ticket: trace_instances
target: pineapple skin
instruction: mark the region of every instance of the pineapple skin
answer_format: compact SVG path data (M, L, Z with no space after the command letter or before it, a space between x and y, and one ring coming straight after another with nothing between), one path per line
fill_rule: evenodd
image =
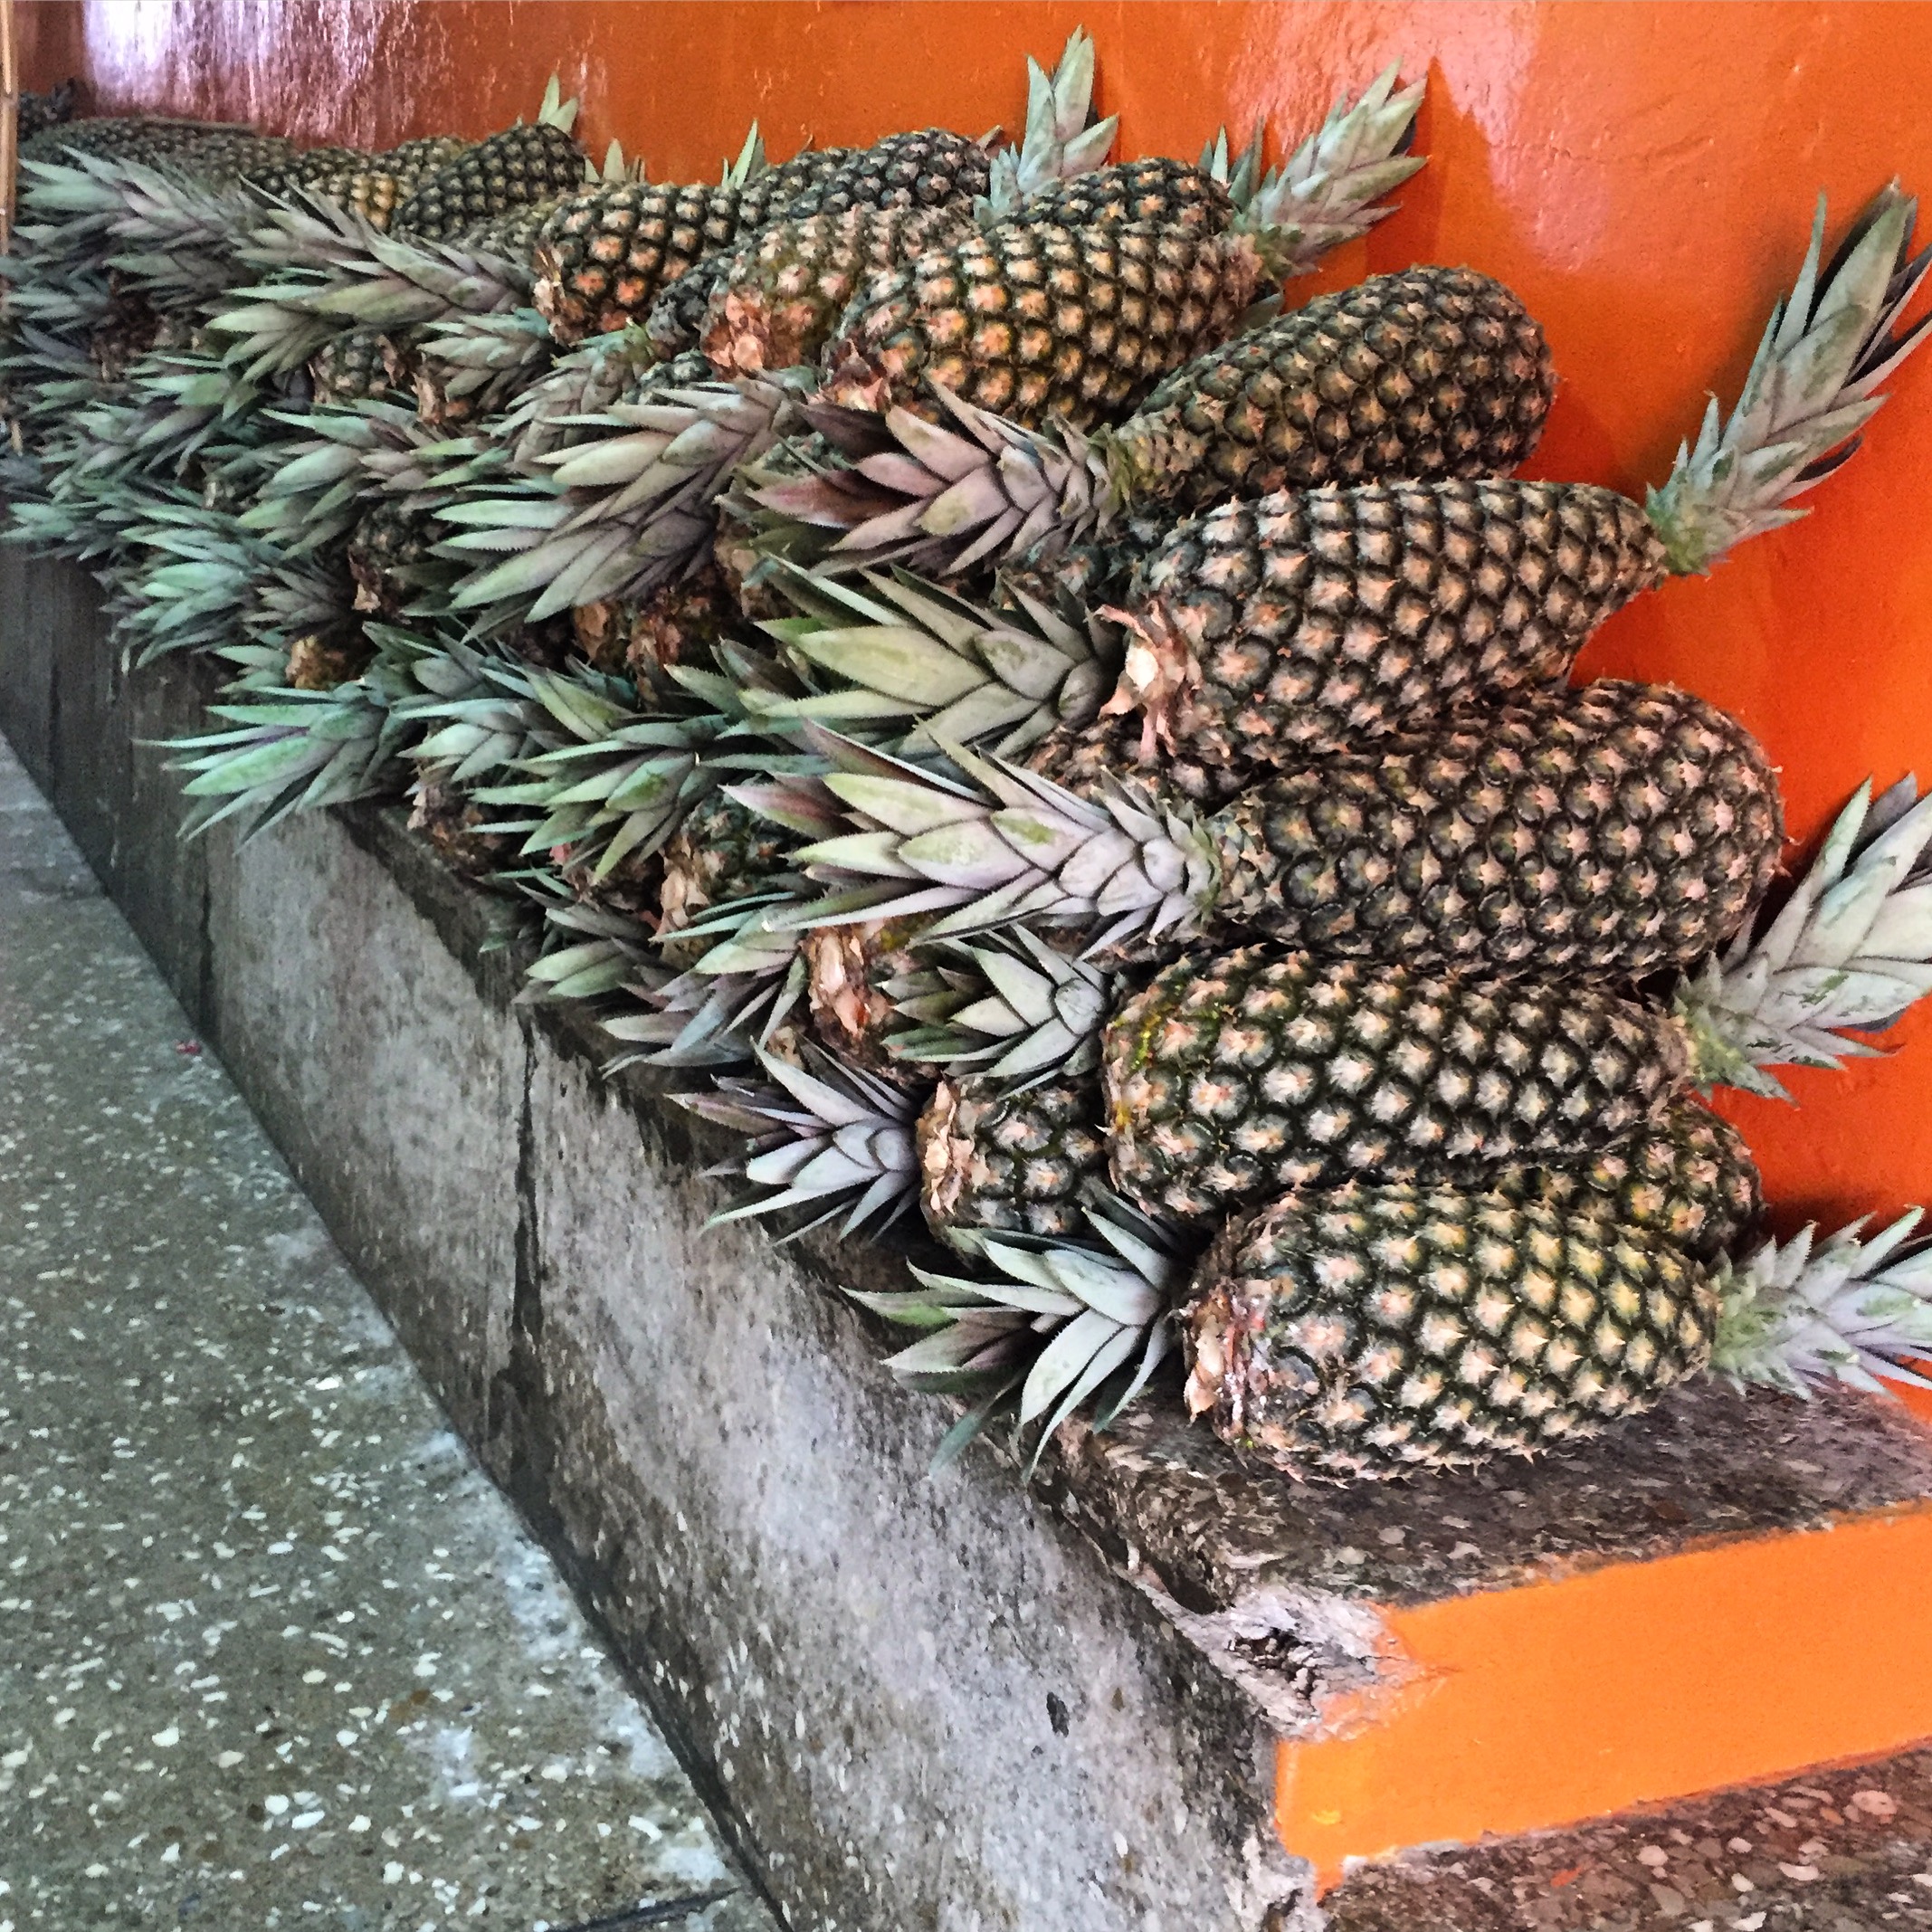
M585 153L568 132L539 121L506 129L469 148L423 179L415 190L396 206L390 225L395 232L427 240L446 240L514 208L571 193L584 183Z
M737 195L734 190L703 185L623 183L574 195L556 207L543 224L533 248L538 274L533 299L557 341L568 343L642 321L662 290L683 276L700 258L729 243L737 226Z
M1261 497L1280 490L1396 478L1489 477L1506 474L1535 449L1554 394L1555 371L1542 330L1511 290L1472 270L1428 267L1380 276L1290 311L1205 353L1166 378L1110 440L1117 477L1128 496L1199 509L1231 496Z
M979 1075L941 1080L918 1122L916 1136L921 1176L920 1201L927 1223L935 1233L968 1227L1056 1237L1077 1235L1085 1224L1080 1199L1084 1184L1105 1177L1107 1143L1099 1128L1101 1099L1097 1078L1091 1075L1047 1080L1016 1091Z
M356 585L354 608L394 620L414 592L406 572L426 561L442 533L431 511L411 509L396 499L377 496L369 501L348 538L345 559Z
M1138 703L1160 742L1204 760L1278 763L1397 732L1472 700L1499 698L1565 680L1588 635L1626 601L1667 576L1664 550L1642 507L1616 491L1593 485L1489 480L1376 483L1347 490L1290 490L1223 505L1177 526L1139 568L1131 595L1152 672L1135 692L1124 681L1117 704Z
M1757 1228L1765 1213L1761 1176L1746 1142L1735 1128L1686 1094L1679 1093L1661 1117L1587 1156L1535 1166L1503 1168L1472 1182L1517 1202L1606 1214L1615 1225L1661 1235L1705 1265L1714 1265Z
M1124 776L1158 784L1164 793L1176 794L1196 807L1212 813L1231 802L1255 780L1255 769L1244 760L1209 761L1191 755L1191 747L1170 755L1148 740L1139 719L1103 718L1084 726L1059 725L1027 752L1025 767L1084 797L1104 789L1110 780Z
M1012 218L1019 222L1109 231L1140 223L1188 227L1208 233L1221 233L1233 223L1236 210L1226 188L1197 167L1158 155L1105 166L1051 185L1028 199Z
M957 240L970 228L970 217L961 205L857 209L770 224L733 253L714 282L701 326L700 345L716 369L726 376L798 366L814 361L849 304L871 279L904 264L928 248Z
M1366 1190L1339 1204L1290 1196L1225 1229L1196 1270L1181 1326L1189 1369L1187 1402L1226 1441L1297 1475L1345 1480L1472 1463L1498 1451L1528 1455L1651 1406L1665 1391L1707 1366L1718 1319L1718 1294L1701 1266L1662 1236L1617 1226L1601 1213L1511 1202L1501 1195L1398 1185Z
M1263 278L1261 257L1248 237L1152 224L1089 231L1022 220L930 252L877 284L848 311L825 355L827 401L879 414L897 405L929 414L937 409L925 385L937 382L976 404L1033 428L1052 414L1082 430L1128 414L1165 376L1230 334Z
M385 397L393 390L408 390L415 380L415 358L412 347L380 328L364 328L340 333L323 345L308 364L313 400L318 404L341 405L361 400Z
M716 940L680 941L675 937L714 907L749 896L788 869L795 838L722 792L713 792L694 804L662 849L657 906L657 931L666 962L680 968L690 966Z
M1206 918L1213 929L1253 932L1314 953L1512 973L1629 978L1687 965L1712 951L1740 926L1770 882L1783 839L1775 777L1763 751L1740 724L1704 700L1674 689L1603 680L1444 723L1394 749L1328 757L1252 787L1202 823L1222 875Z
M1530 982L1499 984L1355 961L1326 961L1252 946L1213 958L1182 957L1121 1004L1104 1030L1102 1070L1113 1185L1149 1213L1194 1220L1295 1189L1488 1164L1518 1164L1585 1152L1622 1137L1661 1111L1688 1072L1689 1042L1671 1014L1598 987Z

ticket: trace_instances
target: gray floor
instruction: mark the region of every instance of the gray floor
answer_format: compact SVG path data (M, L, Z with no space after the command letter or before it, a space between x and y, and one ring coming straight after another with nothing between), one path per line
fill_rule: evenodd
M711 1821L538 1548L472 1464L283 1166L0 740L0 1932L183 1923L242 1931L309 1924L404 1932L471 1924L557 1931L589 1921L748 1932L774 1924L724 1857Z

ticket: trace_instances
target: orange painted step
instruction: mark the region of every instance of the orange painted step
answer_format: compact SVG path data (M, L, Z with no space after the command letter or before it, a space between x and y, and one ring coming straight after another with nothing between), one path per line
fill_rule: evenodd
M1366 1693L1337 1699L1326 1734L1282 1743L1278 1751L1278 1820L1284 1842L1333 1884L1350 1861L1422 1844L1539 1830L1699 1792L1786 1775L1812 1765L1893 1751L1932 1737L1932 1506L1845 1516L1831 1528L1773 1535L1385 1612L1389 1680Z
M1283 1847L1330 1888L1351 1866L1426 1846L1513 1837L1903 1750L1932 1737L1932 1431L1908 1404L1834 1387L1811 1401L1704 1381L1672 1393L1656 1410L1550 1456L1402 1481L1327 1484L1296 1480L1228 1448L1160 1403L1130 1413L1102 1435L1081 1431L1043 1470L1040 1499L1096 1542L1219 1671L1245 1692L1275 1754L1274 1821Z

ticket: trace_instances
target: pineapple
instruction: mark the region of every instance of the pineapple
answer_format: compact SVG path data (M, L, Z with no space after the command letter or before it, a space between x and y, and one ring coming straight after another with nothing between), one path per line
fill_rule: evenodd
M1686 692L1606 680L1429 729L1389 750L1328 758L1271 776L1208 814L1161 785L1113 780L1088 801L1022 770L954 748L970 782L959 785L824 736L823 747L842 765L823 783L846 806L852 832L804 848L799 861L835 887L899 880L868 917L942 912L935 936L1019 924L1083 929L1094 953L1145 958L1207 933L1240 932L1334 955L1480 969L1630 977L1692 962L1737 930L1767 886L1783 837L1775 777L1761 750L1737 722ZM805 924L850 918L835 902L800 915Z
M1781 1092L1765 1070L1784 1061L1824 1066L1867 1049L1843 1032L1885 1025L1932 987L1932 928L1922 907L1932 806L1908 779L1874 800L1868 785L1851 798L1783 906L1678 986L1667 1011L1579 987L1487 986L1438 976L1441 1003L1413 1008L1414 1025L1387 1029L1425 976L1401 963L1374 968L1250 953L1201 976L1181 963L1135 995L1102 972L1029 938L922 947L928 961L866 986L899 1010L882 1022L888 1048L904 1061L951 1069L919 1122L917 1097L897 1090L877 1124L917 1128L925 1208L933 1229L1019 1223L1023 1208L1058 1213L1109 1155L1115 1174L1163 1210L1192 1214L1295 1181L1337 1202L1395 1183L1500 1193L1516 1204L1604 1215L1708 1260L1735 1242L1757 1216L1757 1180L1744 1144L1674 1083ZM836 1119L774 1100L763 1148L775 1173L785 1132L808 1139L871 1120L848 1090ZM795 934L779 918L760 939L748 923L716 963L720 973L782 974ZM823 1200L850 1185L888 1200L884 1169L836 1183L831 1164L817 1168ZM722 1059L730 1014L723 992L701 1036L709 1059ZM1303 987L1328 989L1313 1027L1282 1014ZM1258 1011L1223 1018L1235 977L1259 991ZM787 816L807 831L809 793L794 782ZM1104 1051L1111 1112L1091 1071ZM1280 1052L1259 1037L1272 1023L1286 1036ZM916 1185L909 1159L896 1170L901 1190ZM1451 1080L1440 1075L1451 1053L1466 1056ZM1357 1014L1345 1039L1331 1014ZM737 787L776 804L776 790Z
M588 163L570 131L576 119L577 101L562 101L557 77L552 77L535 123L513 127L466 149L432 172L395 208L390 225L399 233L429 241L448 240L476 224L521 206L572 192L584 182Z
M940 1081L916 1125L920 1200L928 1225L936 1231L978 1228L1063 1236L1078 1230L1082 1191L1105 1176L1108 1152L1096 1080L1091 1075L1050 1078L1016 1089L995 1078L969 1075Z
M1691 1069L1685 1031L1667 1011L1596 987L1546 982L1496 984L1412 969L1247 947L1213 958L1177 960L1118 1008L1105 1030L1106 1115L1115 1185L1147 1210L1194 1218L1299 1187L1328 1185L1404 1163L1518 1163L1580 1152L1616 1139L1658 1114Z
M17 138L23 148L45 130L72 121L78 83L71 78L44 91L23 90L18 100Z
M1927 1385L1908 1361L1932 1344L1932 1252L1913 1238L1922 1211L1913 1209L1868 1242L1858 1222L1816 1244L1813 1227L1788 1243L1768 1242L1739 1262L1708 1268L1657 1235L1617 1225L1595 1211L1521 1204L1500 1195L1389 1186L1334 1203L1290 1197L1226 1230L1196 1271L1180 1324L1190 1366L1187 1403L1226 1439L1301 1477L1380 1477L1477 1461L1500 1450L1527 1456L1651 1406L1667 1388L1706 1368L1802 1394L1832 1378L1880 1394L1880 1376Z
M401 499L376 495L362 509L348 538L345 557L356 584L355 608L395 619L426 582L434 580L436 567L430 557L437 532L432 517Z
M1458 703L1562 680L1594 628L1632 596L1674 572L1706 571L1736 542L1790 521L1789 499L1812 486L1881 400L1876 389L1924 336L1926 325L1892 336L1918 278L1908 271L1912 205L1890 191L1870 209L1822 281L1823 208L1796 291L1775 310L1737 408L1727 424L1713 406L1695 454L1686 446L1667 482L1642 505L1597 486L1487 481L1374 484L1346 490L1294 490L1222 505L1180 526L1142 565L1130 595L1136 640L1110 709L1144 711L1151 735L1201 759L1277 761L1402 728Z
M714 792L692 805L663 847L662 876L658 897L658 934L664 956L677 966L690 965L709 947L709 941L677 941L677 937L717 907L761 892L769 881L787 871L795 842L724 792Z
M752 373L814 362L860 285L930 248L956 240L970 229L970 218L956 205L935 208L861 208L769 224L732 254L717 279L700 330L700 346L720 374Z
M964 239L976 218L986 226L1034 206L1042 190L1091 169L1113 141L1115 117L1089 127L1094 51L1090 38L1076 29L1052 76L1029 59L1029 109L1023 142L991 157L987 190L967 208L961 179L926 183L905 202L866 196L840 210L847 190L830 179L764 229L748 229L741 217L738 246L702 274L704 303L694 310L686 301L661 302L649 324L655 340L669 347L699 341L720 373L752 372L814 361L851 300L873 275L904 265L927 249ZM960 157L976 169L977 148Z
M251 176L249 184L267 195L281 196L300 189L349 208L380 232L387 229L398 204L413 190L424 169L409 175L399 171L388 158L346 148L327 148L300 151L284 165Z
M947 573L965 559L995 561L1104 538L1128 513L1175 514L1232 496L1373 478L1485 477L1506 473L1534 450L1554 392L1554 373L1540 329L1510 290L1473 271L1423 268L1375 278L1287 313L1183 366L1133 417L1090 434L1066 424L1043 431L997 414L935 382L938 420L926 422L909 408L838 424L829 405L814 411L813 424L836 437L853 466L754 493L779 531L795 523L837 534L833 557L861 562L891 558ZM1223 407L1234 370L1253 369L1253 396ZM1175 413L1185 402L1198 425L1218 412L1215 426L1177 431Z
M555 345L536 311L519 308L508 313L450 317L414 332L412 379L419 418L429 427L450 430L505 408L519 394L537 385L552 364Z
M450 869L465 878L481 880L513 863L516 840L490 831L490 814L454 787L440 781L429 780L417 784L407 828L424 839Z
M1194 1413L1210 1413L1216 1433L1292 1471L1344 1478L1467 1464L1500 1450L1528 1455L1651 1406L1666 1389L1707 1368L1719 1325L1720 1291L1705 1270L1661 1235L1616 1226L1599 1213L1512 1203L1501 1195L1396 1185L1360 1191L1343 1203L1290 1197L1226 1228L1197 1269L1181 1323L1190 1366L1186 1400Z
M1104 160L1118 130L1118 115L1090 121L1095 52L1091 37L1077 27L1071 34L1052 73L1028 57L1028 104L1021 144L999 149L991 156L987 191L974 201L974 216L984 226L1013 216L1054 186L1089 174Z
M1412 89L1392 108L1389 72L1354 108L1340 102L1313 146L1328 143L1356 159L1381 148L1369 166L1307 176L1279 169L1226 224L1117 221L1106 193L1090 199L1102 224L1085 228L1052 214L1053 193L1023 204L1011 220L935 251L874 285L846 316L826 357L826 399L834 404L882 413L894 405L928 413L928 382L1032 428L1052 413L1080 431L1126 414L1165 376L1230 337L1264 284L1306 271L1334 244L1369 225L1361 210L1420 164L1387 161L1387 147L1405 139L1421 92ZM1058 190L1073 218L1088 211L1087 191L1080 181Z
M231 182L288 164L298 152L293 143L282 138L261 135L243 125L147 117L70 119L42 128L20 144L21 162L58 161L72 154L129 161L144 167L162 168L205 182Z
M874 282L843 320L825 352L824 398L835 405L882 414L896 406L929 414L928 382L1032 429L1052 415L1082 431L1127 414L1166 374L1231 335L1269 272L1268 236L1206 235L1194 229L1141 224L1112 230L1078 230L1030 220L973 233Z
M567 344L642 321L662 290L683 276L698 261L728 244L736 229L736 195L731 186L634 184L597 186L563 202L553 210L537 234L535 301L557 341Z
M365 399L380 399L395 389L408 388L414 377L412 351L384 330L362 328L331 338L309 360L312 398L317 404L339 406Z
M967 200L985 186L986 156L976 145L938 129L893 136L867 149L802 156L776 168L764 169L756 130L719 186L635 184L584 194L557 211L539 238L537 300L558 340L569 344L586 335L644 322L661 298L699 263L776 220L793 222L861 210L927 210ZM686 346L681 320L659 328L661 346L673 353Z
M937 1012L937 1022L888 1035L885 1044L903 1061L968 1069L942 1085L919 1130L928 1164L928 1219L943 1228L962 1182L995 1157L989 1125L1015 1120L1030 1143L1047 1144L1033 1119L1033 1086L1046 1068L1053 1089L1084 1093L1082 1176L1098 1177L1104 1158L1111 1185L1141 1208L1182 1223L1219 1216L1282 1192L1413 1181L1504 1189L1518 1199L1613 1202L1624 1224L1647 1227L1702 1251L1728 1242L1756 1213L1756 1178L1746 1150L1732 1130L1680 1093L1690 1059L1685 1034L1667 1011L1575 986L1494 986L1247 950L1210 963L1199 975L1172 967L1107 1016L1112 988L1042 948L1037 966L981 947L972 964L992 976L985 998L966 1005L976 973L910 975L909 1019ZM975 1096L975 1109L958 1114L959 1091ZM1088 1076L1104 1053L1100 1088ZM890 980L873 996L894 1002Z

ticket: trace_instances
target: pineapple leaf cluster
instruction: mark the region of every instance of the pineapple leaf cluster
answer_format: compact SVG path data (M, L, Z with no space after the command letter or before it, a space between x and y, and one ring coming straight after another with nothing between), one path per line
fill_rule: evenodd
M1751 1148L1699 1093L1784 1094L1774 1068L1840 1066L1932 990L1932 806L1911 780L1861 791L1789 880L1775 750L1697 691L1573 674L1598 627L1635 597L1799 515L1795 501L1845 461L1927 329L1910 197L1885 189L1828 257L1823 214L1744 381L1643 502L1596 483L1524 477L1557 392L1552 348L1524 297L1477 267L1414 262L1298 303L1282 285L1399 212L1424 94L1392 66L1267 157L1268 129L1185 157L1118 155L1100 49L1076 29L1051 70L1030 59L1018 142L923 126L775 159L756 124L711 180L661 180L618 142L593 167L555 79L531 118L480 140L429 134L371 153L176 120L52 121L28 144L0 362L11 538L79 559L100 578L128 664L192 652L222 680L206 728L170 747L196 831L264 832L302 810L387 799L444 862L499 898L530 956L523 1002L580 1006L736 1151L718 1220L904 1249L910 1283L856 1298L911 1338L888 1372L960 1407L939 1459L1009 1425L1029 1471L1070 1426L1118 1427L1135 1402L1183 1403L1239 1451L1304 1476L1368 1479L1546 1450L1630 1418L1707 1372L1800 1394L1829 1378L1878 1389L1932 1342L1917 1219L1771 1242Z

